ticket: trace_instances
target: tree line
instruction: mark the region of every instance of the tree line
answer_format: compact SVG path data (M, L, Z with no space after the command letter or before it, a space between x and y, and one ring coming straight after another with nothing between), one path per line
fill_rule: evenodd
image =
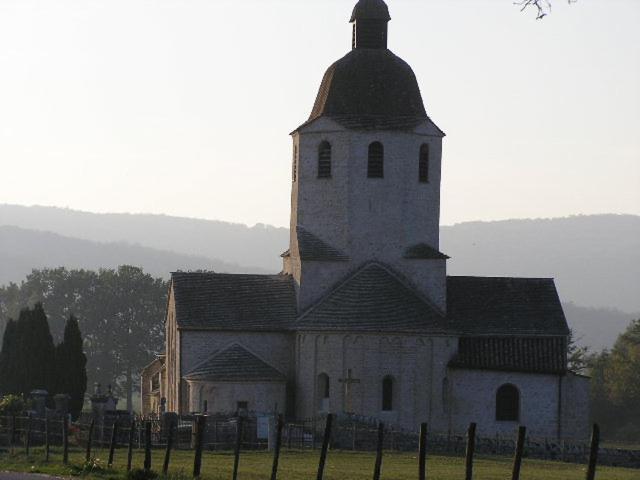
M139 267L121 266L117 270L103 269L98 271L82 270L70 270L63 268L35 270L20 284L13 283L0 288L0 328L8 323L9 318L17 318L22 308L41 302L48 315L52 335L55 341L62 341L65 323L71 314L75 316L83 333L83 344L87 359L88 384L99 382L104 385L111 384L116 394L126 398L126 409L132 409L132 397L142 368L153 359L154 355L164 349L164 318L167 294L167 282L144 273Z
M35 307L22 309L16 321L10 318L5 327L0 354L0 392L4 395L12 394L27 397L31 391L44 389L51 395L60 393L69 395L69 410L75 418L82 409L87 382L86 369L86 357L83 351L83 340L77 320L74 316L70 316L65 324L61 343L55 345L51 334L47 316L41 303L36 303Z

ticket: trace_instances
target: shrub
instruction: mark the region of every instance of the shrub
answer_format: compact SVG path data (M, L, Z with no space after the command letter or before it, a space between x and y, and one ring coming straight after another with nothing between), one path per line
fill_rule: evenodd
M18 415L22 413L27 410L29 406L27 401L25 401L23 397L18 395L11 395L13 394L4 396L0 400L0 416Z

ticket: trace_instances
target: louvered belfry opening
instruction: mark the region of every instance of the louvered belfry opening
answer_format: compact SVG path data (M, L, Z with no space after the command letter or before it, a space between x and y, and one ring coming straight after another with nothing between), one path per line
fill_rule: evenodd
M379 142L374 142L369 145L368 156L368 178L384 178L384 149L383 145Z
M424 183L429 183L429 144L423 144L420 149L419 160L419 182Z
M332 148L330 143L324 140L320 145L318 151L318 178L330 178L332 174L331 170L332 154Z
M384 20L357 20L353 25L352 48L385 49L387 48L388 23Z

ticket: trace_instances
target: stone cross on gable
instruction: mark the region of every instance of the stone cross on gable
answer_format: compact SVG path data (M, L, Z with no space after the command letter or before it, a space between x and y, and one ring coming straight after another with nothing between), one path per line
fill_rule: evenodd
M352 376L352 370L348 368L346 378L339 379L338 381L344 385L344 413L353 413L352 408L352 400L351 396L352 392L351 386L360 383L360 379L357 379Z

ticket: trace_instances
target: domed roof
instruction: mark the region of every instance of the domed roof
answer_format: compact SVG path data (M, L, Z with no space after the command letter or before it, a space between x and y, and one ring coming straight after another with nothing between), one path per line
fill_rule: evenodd
M391 20L388 7L383 0L361 0L355 5L350 22L354 22L357 20L383 20L387 21Z
M329 116L344 125L353 128L411 128L427 118L426 113L415 74L407 63L386 49L355 49L329 67L324 76L309 121L322 116Z

